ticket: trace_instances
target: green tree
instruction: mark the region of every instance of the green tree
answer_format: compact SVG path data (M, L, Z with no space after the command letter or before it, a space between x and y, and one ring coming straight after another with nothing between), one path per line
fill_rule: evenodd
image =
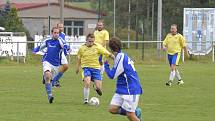
M7 31L17 32L24 31L25 31L24 27L23 27L21 19L19 18L17 12L16 8L11 8L10 12L7 14L6 18L5 27Z

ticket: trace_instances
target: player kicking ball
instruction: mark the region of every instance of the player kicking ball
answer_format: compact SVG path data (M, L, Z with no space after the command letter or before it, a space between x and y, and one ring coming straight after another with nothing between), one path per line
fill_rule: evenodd
M141 110L138 106L139 98L142 93L142 88L140 82L140 81L134 67L134 63L125 53L121 52L121 42L119 38L113 37L109 42L109 47L115 56L113 68L111 69L110 70L109 65L107 61L106 60L104 64L105 66L105 71L107 74L109 78L113 79L117 78L116 86L116 90L114 95L112 98L109 108L109 112L113 114L118 114L127 116L127 118L131 121L141 121Z
M92 80L93 81L95 85L96 91L101 97L102 93L102 88L101 73L99 61L98 59L101 54L106 56L109 57L114 58L114 56L103 47L100 44L94 43L95 38L93 34L88 34L86 38L86 43L81 46L78 51L77 56L77 60L76 73L77 75L82 67L83 71L83 75L82 73L84 84L84 89L83 93L84 97L84 104L88 104L90 90L90 86Z

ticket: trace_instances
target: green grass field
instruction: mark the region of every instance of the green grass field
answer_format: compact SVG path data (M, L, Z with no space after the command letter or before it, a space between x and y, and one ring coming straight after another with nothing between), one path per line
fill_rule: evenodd
M62 87L59 89L54 89L53 92L55 99L53 104L48 103L44 87L41 83L42 72L40 64L30 65L32 64L0 64L0 80L1 84L0 91L0 121L123 121L127 120L126 117L111 114L107 112L107 108L114 92L115 86L115 82L105 77L103 83L103 96L99 98L101 103L99 107L88 106L82 104L82 90L83 86L80 80L80 75L76 75L74 71L75 69L74 64L71 64L68 72L66 72L61 81ZM214 71L215 67L214 63L207 63L189 62L183 63L180 69L185 83L185 84L179 87L176 83L171 87L167 87L164 85L169 76L169 68L166 63L153 65L151 64L141 64L135 66L142 82L144 93L141 97L140 102L140 106L143 111L143 121L215 121L215 75ZM91 89L91 96L96 96L95 90Z

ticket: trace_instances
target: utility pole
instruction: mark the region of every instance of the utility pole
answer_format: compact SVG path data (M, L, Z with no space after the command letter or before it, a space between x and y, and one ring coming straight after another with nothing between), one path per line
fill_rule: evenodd
M100 21L101 17L101 0L99 0L99 5L98 18L98 23Z
M116 31L115 28L116 16L115 18L116 14L116 9L115 11L116 7L116 1L114 0L114 38L115 36Z
M48 32L49 36L51 32L51 15L50 4L50 0L48 0ZM45 28L44 27L44 29L45 29Z
M130 34L131 26L130 28L131 20L131 4L130 6L131 2L130 0L129 1L129 6L128 10L129 8L128 13L129 11L128 20L128 44L127 45L129 49L130 47Z
M60 0L60 21L63 25L64 23L64 0Z
M162 34L162 0L158 0L158 11L157 26L157 41L160 41L158 42L157 43L157 50L158 54L157 52L158 56L159 57L160 57L161 43L160 43L162 36L161 32Z
M151 38L153 42L154 38L154 0L152 0L152 23L151 23L152 25L151 28L152 26L151 30L152 28L151 33Z
M136 20L135 19L136 25L135 24L136 33L135 37L136 35L135 39L137 39L134 41L138 41L139 40L138 35L138 27L139 23L138 25L139 21L138 15L139 16L138 14L140 13L138 13L139 9L139 4L138 0L136 0L136 12L135 16ZM138 49L138 43L136 43L135 48Z

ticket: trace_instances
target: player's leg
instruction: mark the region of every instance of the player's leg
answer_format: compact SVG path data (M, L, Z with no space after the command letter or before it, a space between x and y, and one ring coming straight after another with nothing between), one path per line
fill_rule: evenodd
M90 89L91 78L91 74L89 70L89 68L85 68L83 69L84 83L84 88L83 92L84 98L84 104L87 104L89 99Z
M51 72L52 66L51 64L45 61L44 63L43 61L43 70L45 82L45 88L48 95L48 96L49 103L52 103L54 98L52 94L52 86L51 82L52 74Z
M138 106L137 108L139 100L139 95L123 95L123 101L122 108L126 110L126 114L127 118L131 121L141 121L142 117L141 119L141 110Z
M110 105L108 108L108 111L113 114L118 114L126 116L126 110L121 107L121 106L123 102L123 100L122 95L116 94L116 92L112 98Z
M179 72L177 68L179 66L179 62L181 54L179 52L176 60L176 70L175 68L176 75L175 75L178 81L179 86L180 85L184 84L184 83Z
M96 87L95 91L96 89L97 94L101 96L102 94L102 80L100 79L102 79L101 75L101 71L98 69L91 69L91 72L92 76L91 74L92 81L93 79Z
M63 75L63 73L67 71L69 67L67 59L64 53L62 51L61 56L61 64L62 64L60 68L59 67L59 72L58 73L52 81L53 86L61 87L60 86L59 80Z
M171 85L173 82L175 75L176 63L177 55L179 54L169 55L168 53L168 59L170 66L171 69L169 77L169 81L167 83L166 81L166 86L171 86Z

